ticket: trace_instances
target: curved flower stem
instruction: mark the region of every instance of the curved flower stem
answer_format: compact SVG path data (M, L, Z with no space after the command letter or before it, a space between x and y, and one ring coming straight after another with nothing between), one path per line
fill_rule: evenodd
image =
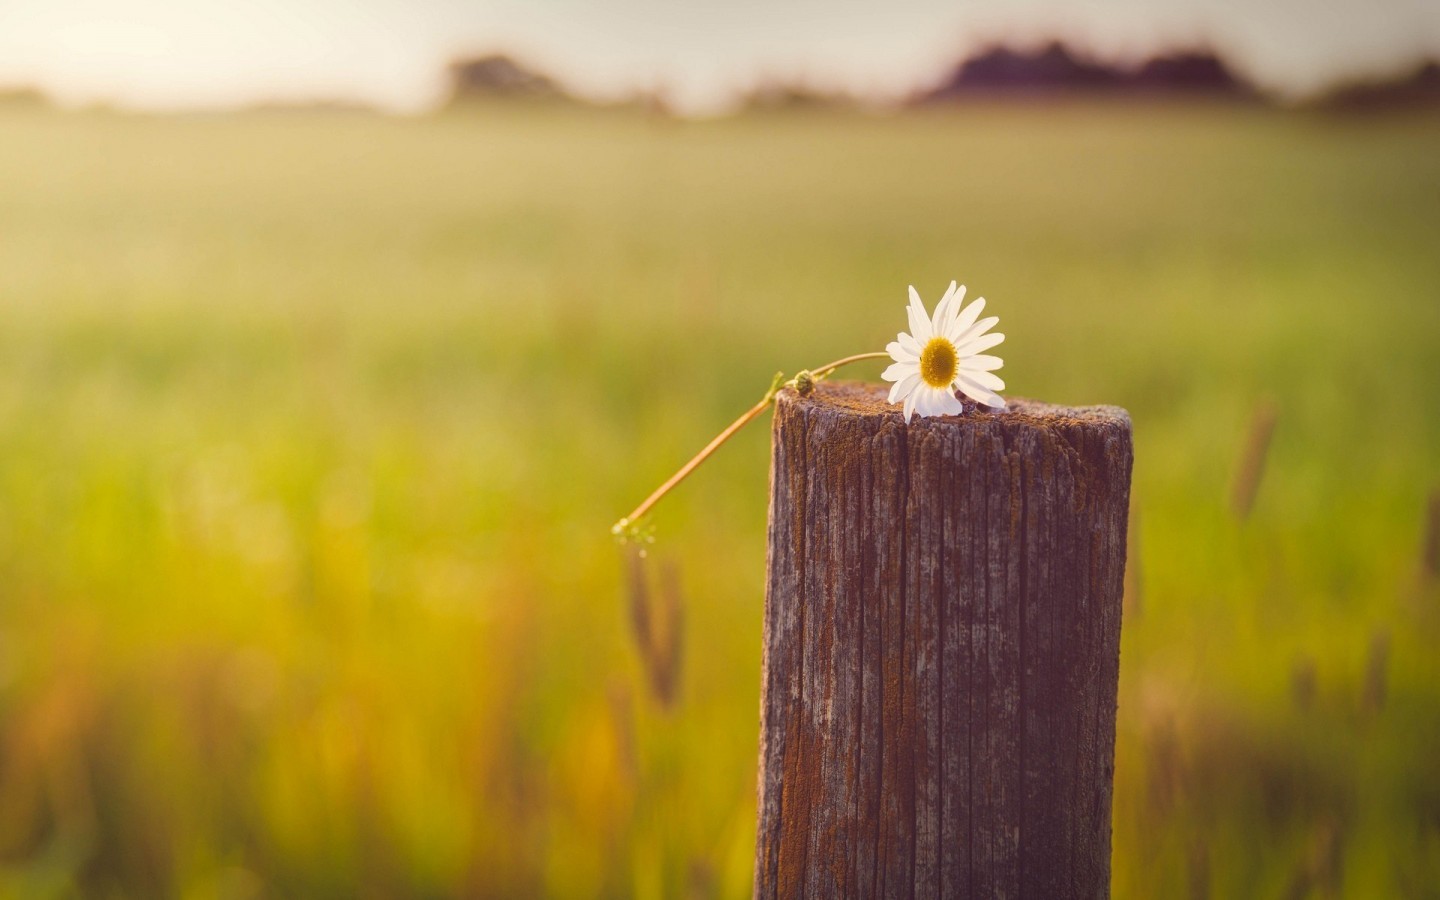
M637 522L659 501L739 430L766 410L773 402L781 387L795 388L803 378L812 386L827 377L840 367L863 360L890 357L886 352L857 354L839 359L813 370L803 370L793 378L782 382L783 374L777 373L772 385L758 402L723 430L698 453L653 492L628 515L617 521L610 531L618 537L625 538L635 531Z
M737 431L764 411L773 401L773 392L768 394L723 430L698 453L660 486L627 516L618 521L612 528L613 533L621 535L650 510L650 508L691 473L697 467Z
M836 369L854 362L877 358L890 358L890 354L886 352L873 352L853 355L837 360L819 368L811 370L817 381L826 377Z

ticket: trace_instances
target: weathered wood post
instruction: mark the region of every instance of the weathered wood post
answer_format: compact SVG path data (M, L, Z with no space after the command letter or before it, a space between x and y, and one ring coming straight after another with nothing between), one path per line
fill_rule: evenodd
M1122 589L1132 451L1130 418L1118 407L1067 408L1011 399L1009 411L904 422L880 385L824 382L805 398L787 390L778 397L774 425L760 751L759 812L755 889L758 897L1104 897L1109 893L1111 804Z

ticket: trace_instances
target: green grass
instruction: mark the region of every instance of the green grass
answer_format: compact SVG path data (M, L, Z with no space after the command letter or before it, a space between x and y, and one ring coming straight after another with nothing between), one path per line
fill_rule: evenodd
M767 466L765 427L745 432L657 511L658 557L677 564L686 603L679 703L667 710L649 693L627 625L624 564L607 527L766 388L771 374L882 346L902 327L906 283L933 299L954 276L986 296L1002 322L1009 393L1068 403L1116 402L1134 416L1141 604L1124 622L1115 815L1116 896L1278 896L1307 886L1351 896L1424 896L1440 879L1440 593L1418 575L1425 499L1440 481L1440 119L1337 119L1225 107L1027 106L881 118L799 114L694 124L575 112L503 110L418 121L315 115L156 119L4 113L0 125L0 895L366 894L744 895L750 890ZM1226 496L1253 409L1268 397L1280 419L1253 517L1237 523ZM1364 702L1370 646L1388 635L1382 702Z

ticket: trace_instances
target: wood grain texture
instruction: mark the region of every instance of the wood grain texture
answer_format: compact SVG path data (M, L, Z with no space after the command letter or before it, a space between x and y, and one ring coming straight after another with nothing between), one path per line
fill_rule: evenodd
M1117 407L1064 408L1015 399L1003 414L971 409L963 416L904 421L879 384L823 383L805 398L787 390L777 400L774 426L764 651L755 894L759 897L1104 897L1109 893L1110 821L1121 609L1132 449L1130 418Z

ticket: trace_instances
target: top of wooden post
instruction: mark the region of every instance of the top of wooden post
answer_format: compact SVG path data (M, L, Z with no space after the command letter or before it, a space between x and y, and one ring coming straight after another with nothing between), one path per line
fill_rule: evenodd
M995 411L964 398L965 414L960 416L914 417L908 427L942 429L974 426L980 424L1056 429L1081 428L1130 432L1132 427L1128 413L1120 407L1108 405L1076 407L1049 404L1024 398L1006 397L1007 409ZM805 412L830 412L843 417L892 419L897 424L904 424L902 406L887 402L890 385L853 381L824 381L804 397L792 389L783 390L777 397L777 403L797 406Z

